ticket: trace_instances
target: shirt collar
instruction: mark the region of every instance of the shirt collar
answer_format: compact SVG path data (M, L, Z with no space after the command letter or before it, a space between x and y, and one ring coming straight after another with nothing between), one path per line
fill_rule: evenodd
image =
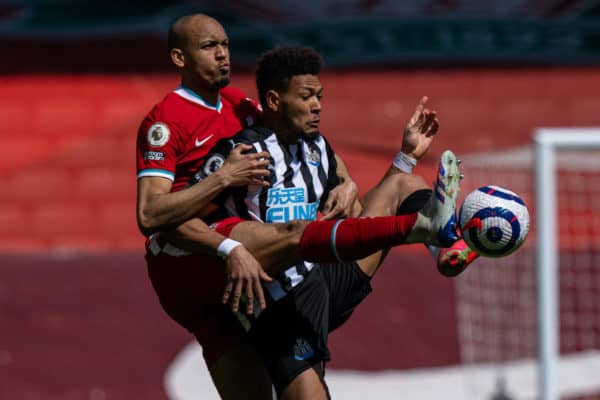
M207 101L201 96L190 89L182 85L180 85L174 92L185 99L195 103L204 107L210 109L220 112L222 108L222 103L220 97L220 93L218 96L216 105L212 104Z

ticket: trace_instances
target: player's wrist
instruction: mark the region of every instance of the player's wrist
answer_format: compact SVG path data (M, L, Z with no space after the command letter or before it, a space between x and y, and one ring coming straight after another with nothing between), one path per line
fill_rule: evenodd
M211 176L215 178L221 188L227 188L231 186L232 180L230 176L226 172L221 169L220 169L216 171L211 175Z
M355 197L358 195L358 186L351 178L347 178L349 179L345 182L343 184L347 187L351 194L352 195Z
M226 238L221 242L217 248L217 254L220 258L225 259L229 256L234 249L242 245L241 243L232 239Z
M407 154L400 150L395 157L392 163L394 167L403 172L408 174L412 173L413 169L417 164L417 159Z

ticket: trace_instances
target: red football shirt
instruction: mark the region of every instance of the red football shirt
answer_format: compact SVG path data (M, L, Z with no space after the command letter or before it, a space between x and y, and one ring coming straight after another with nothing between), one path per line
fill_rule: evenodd
M149 112L142 122L138 132L137 145L137 177L152 176L164 177L173 181L172 192L184 187L202 163L208 151L220 139L232 136L243 128L254 124L260 116L260 107L240 91L233 88L222 89L216 104L210 104L200 96L184 86L180 86L168 95Z

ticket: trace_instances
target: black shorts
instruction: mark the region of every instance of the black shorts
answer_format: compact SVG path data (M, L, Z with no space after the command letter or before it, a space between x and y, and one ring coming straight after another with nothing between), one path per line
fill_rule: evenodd
M249 335L252 342L264 361L278 394L298 375L309 368L319 366L330 359L327 343L328 334L343 324L350 316L356 307L371 291L370 279L354 262L346 263L325 263L317 264L299 285L293 288L287 296L276 302L269 302L267 307L252 324Z

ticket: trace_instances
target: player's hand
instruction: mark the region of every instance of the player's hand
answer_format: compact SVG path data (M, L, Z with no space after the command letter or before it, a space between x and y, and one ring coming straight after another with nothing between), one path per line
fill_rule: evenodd
M322 210L323 215L322 215L321 220L344 218L352 215L353 208L358 195L358 188L355 182L351 180L347 180L329 192L328 196Z
M239 308L239 303L242 295L245 295L247 303L246 310L247 315L254 313L254 299L256 298L261 309L266 308L266 304L261 281L271 282L272 278L263 270L261 266L251 253L242 245L234 248L227 258L226 263L227 282L222 300L223 304L229 303L233 312L237 312Z
M418 160L426 153L433 139L439 128L439 123L436 111L431 111L425 107L429 97L424 96L420 101L404 130L402 149L403 153Z
M270 172L267 168L270 163L269 159L270 155L268 152L253 153L243 154L252 149L252 145L240 144L232 150L220 169L214 172L223 178L228 186L243 186L252 185L269 186L269 182L264 178L269 176Z

